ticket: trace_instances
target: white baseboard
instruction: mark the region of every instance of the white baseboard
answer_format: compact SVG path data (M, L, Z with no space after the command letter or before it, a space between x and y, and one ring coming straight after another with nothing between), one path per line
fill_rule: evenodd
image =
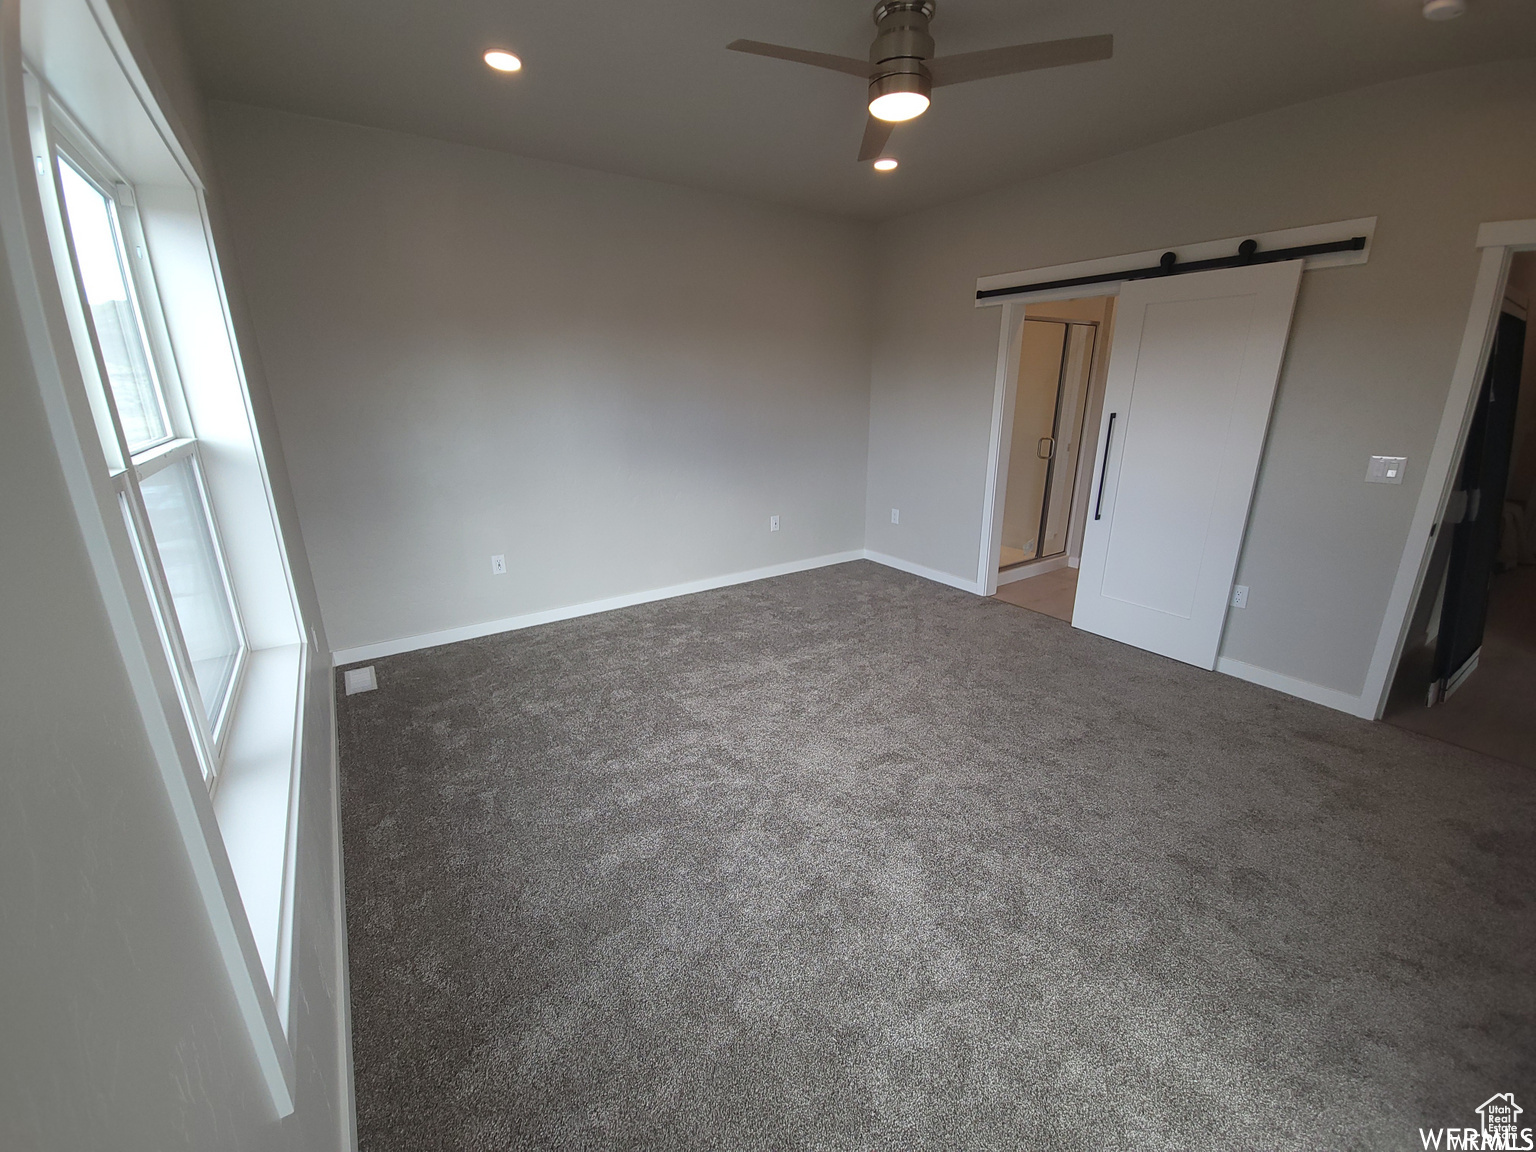
M1067 567L1070 561L1064 556L1055 556L1046 559L1018 566L999 572L997 582L999 586L1021 581Z
M644 591L423 634L333 651L333 666L339 667L392 655L598 613L616 609L847 562L868 556L862 549L831 554Z
M863 559L979 595L983 591L977 582L867 549L830 554L634 593L428 633L333 651L333 666L337 668L397 654L515 630L729 586Z
M1257 684L1346 713L1366 719L1374 719L1374 708L1360 696L1268 670L1230 658L1222 657L1217 660L1216 671Z
M445 630L334 651L333 664L335 668L392 655L661 600L862 559L978 595L984 591L977 582L882 553L864 549L831 554L644 591ZM1346 713L1373 720L1375 710L1361 697L1224 657L1217 660L1217 671ZM1061 560L1050 562L1030 574L1062 567Z
M337 1070L339 1098L336 1112L339 1140L339 1152L358 1152L358 1143L350 997L350 970L347 931L344 862L341 839L341 812L338 735L335 695L334 690L327 692L329 707L327 719L330 727L329 787L331 791L332 905L334 939L336 948L335 995L335 1023L337 1030Z
M1445 683L1442 698L1447 699L1456 691L1477 668L1480 662L1481 648L1480 646Z
M866 550L861 553L862 557L876 563L926 579L975 594L980 594L984 591L977 581L968 579L913 563L909 561L881 553Z
M984 592L978 582L882 553L864 549L831 554L639 592L450 629L333 651L333 665L337 668L387 656L681 596L862 559L980 596ZM1361 697L1224 657L1218 660L1216 671L1353 715L1373 720L1375 711ZM1063 566L1057 561L1032 571L1031 575Z

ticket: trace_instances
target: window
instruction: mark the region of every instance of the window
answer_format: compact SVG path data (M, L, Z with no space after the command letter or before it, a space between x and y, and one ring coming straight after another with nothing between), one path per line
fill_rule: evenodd
M159 303L131 189L78 132L60 131L54 157L68 245L83 307L89 350L99 394L92 399L107 417L97 423L109 461L119 461L113 475L172 666L179 678L184 707L201 744L204 775L211 787L216 781L222 742L248 647L204 481L198 440L189 420L168 338L159 329Z
M325 756L309 732L307 703L330 685L317 628L306 619L295 585L212 231L199 164L161 111L108 8L98 0L24 0L21 25L27 136L37 182L37 213L23 209L21 223L43 229L11 255L58 285L42 284L39 341L29 344L93 576L100 588L169 797L175 826L198 880L196 889L277 1116L293 1112L296 1069L288 1036L295 1024L295 914L301 878L297 833L306 763Z

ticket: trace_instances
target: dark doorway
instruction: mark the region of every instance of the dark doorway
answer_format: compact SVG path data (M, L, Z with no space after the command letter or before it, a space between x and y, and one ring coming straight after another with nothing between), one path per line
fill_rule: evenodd
M1526 318L1536 289L1536 252L1516 255L1449 500L1436 531L1424 586L1410 622L1409 633L1383 718L1392 724L1536 768L1536 521L1536 349L1528 347Z
M1486 625L1491 582L1495 573L1514 438L1526 329L1526 321L1506 312L1501 314L1477 406L1468 437L1452 505L1463 513L1452 531L1445 592L1435 653L1434 676L1441 696L1450 694L1475 667Z

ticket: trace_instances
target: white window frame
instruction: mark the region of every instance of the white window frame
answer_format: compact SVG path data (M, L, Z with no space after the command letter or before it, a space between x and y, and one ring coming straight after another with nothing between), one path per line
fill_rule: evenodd
M66 162L107 200L128 276L128 287L165 424L166 437L131 453L112 392L91 309L85 307L86 293L78 257L67 223L64 230L84 330L89 334L90 348L76 351L94 367L98 415L112 479L117 490L167 654L175 671L180 701L195 734L203 777L211 792L217 789L228 737L250 652L247 633L209 496L196 433L189 417L183 382L172 347L132 185L50 95L43 101L43 124L59 211L68 217L59 165ZM204 705L149 520L140 485L142 480L183 459L191 462L204 524L210 535L223 589L232 613L238 647L233 668L216 713L210 717Z
M0 73L19 60L26 127L23 136L12 82L3 86L9 147L0 162L0 228L6 238L0 266L13 280L39 391L85 548L166 792L175 832L185 848L197 895L275 1117L293 1113L299 1076L293 1043L304 1003L296 986L299 957L299 813L306 780L335 790L334 730L328 659L317 621L306 617L289 557L281 509L262 441L263 420L251 394L205 192L203 169L135 58L109 0L25 0L21 21L0 22ZM180 672L160 627L161 607L141 564L141 532L128 514L138 475L115 479L128 462L104 392L73 254L54 156L61 119L109 147L114 164L95 164L98 187L125 173L131 200L120 224L155 263L148 288L131 258L128 263L158 373L180 370L189 388L164 393L178 429L196 431L204 507L211 507L247 648L244 674L235 687L214 790L204 770L207 744L183 698ZM337 920L338 1036L347 1036L344 931ZM339 841L332 839L332 881L340 874ZM350 1055L343 1051L339 1083L349 1083Z

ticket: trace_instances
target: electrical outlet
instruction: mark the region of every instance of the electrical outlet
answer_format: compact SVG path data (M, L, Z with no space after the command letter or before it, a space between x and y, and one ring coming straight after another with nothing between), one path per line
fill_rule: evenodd
M506 563L504 554L496 554L491 557L491 570L494 575L501 575L506 573Z
M779 520L779 516L774 515L770 517L770 531L775 532L779 531L780 525Z
M892 524L900 524L900 514L898 509L893 507L891 510L890 518Z
M1231 601L1232 607L1241 609L1246 608L1249 590L1249 587L1244 585L1234 585Z
M1366 478L1367 482L1400 485L1403 481L1403 476L1406 469L1407 458L1388 456L1371 456Z
M344 672L344 687L346 696L372 690L377 688L375 668L371 665L360 668L348 669Z

